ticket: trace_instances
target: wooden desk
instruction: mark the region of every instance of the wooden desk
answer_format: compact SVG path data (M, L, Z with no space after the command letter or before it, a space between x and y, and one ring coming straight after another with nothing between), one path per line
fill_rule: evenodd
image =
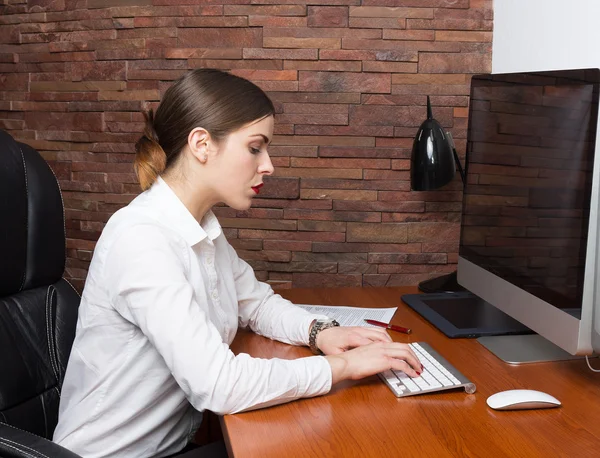
M399 306L392 322L412 328L411 336L390 332L394 340L402 342L426 341L477 386L477 392L471 396L462 391L451 391L397 399L376 375L360 381L348 381L337 385L325 396L302 400L266 409L223 417L221 423L230 457L397 457L401 456L444 457L600 457L600 374L591 373L584 360L511 366L499 360L473 339L449 339L400 301L401 294L417 292L416 288L341 288L337 289L291 289L281 294L296 303L377 307ZM539 389L553 395L563 402L562 408L522 411L495 411L487 407L486 400L492 393L513 388ZM258 357L293 358L310 355L309 349L288 346L245 332L240 332L232 347L235 352L245 352Z

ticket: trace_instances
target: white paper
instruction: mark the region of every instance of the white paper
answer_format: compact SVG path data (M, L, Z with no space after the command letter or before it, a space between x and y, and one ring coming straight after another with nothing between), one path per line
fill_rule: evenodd
M368 308L340 306L308 305L304 304L295 304L312 313L325 315L339 322L341 326L355 326L374 327L363 320L370 319L386 323L390 322L398 307L388 308Z

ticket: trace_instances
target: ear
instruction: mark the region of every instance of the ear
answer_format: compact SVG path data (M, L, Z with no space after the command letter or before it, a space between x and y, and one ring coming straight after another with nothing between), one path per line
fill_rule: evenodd
M188 138L188 146L191 153L197 160L203 164L207 162L208 158L209 148L209 142L212 140L208 131L201 127L196 127L189 133Z

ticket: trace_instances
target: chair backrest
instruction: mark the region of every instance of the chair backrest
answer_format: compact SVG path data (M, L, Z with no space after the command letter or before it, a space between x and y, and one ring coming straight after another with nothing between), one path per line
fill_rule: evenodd
M80 297L70 284L62 278L65 267L65 229L62 197L57 180L49 166L37 151L25 144L17 142L7 133L0 130L0 421L50 439L57 423L60 391L75 332Z

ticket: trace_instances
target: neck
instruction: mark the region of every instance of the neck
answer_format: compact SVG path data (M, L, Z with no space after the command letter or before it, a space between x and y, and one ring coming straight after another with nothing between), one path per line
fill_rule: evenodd
M210 199L211 194L210 190L197 186L192 187L190 180L179 178L174 178L167 174L162 177L167 184L196 220L200 223L205 215L217 202Z

